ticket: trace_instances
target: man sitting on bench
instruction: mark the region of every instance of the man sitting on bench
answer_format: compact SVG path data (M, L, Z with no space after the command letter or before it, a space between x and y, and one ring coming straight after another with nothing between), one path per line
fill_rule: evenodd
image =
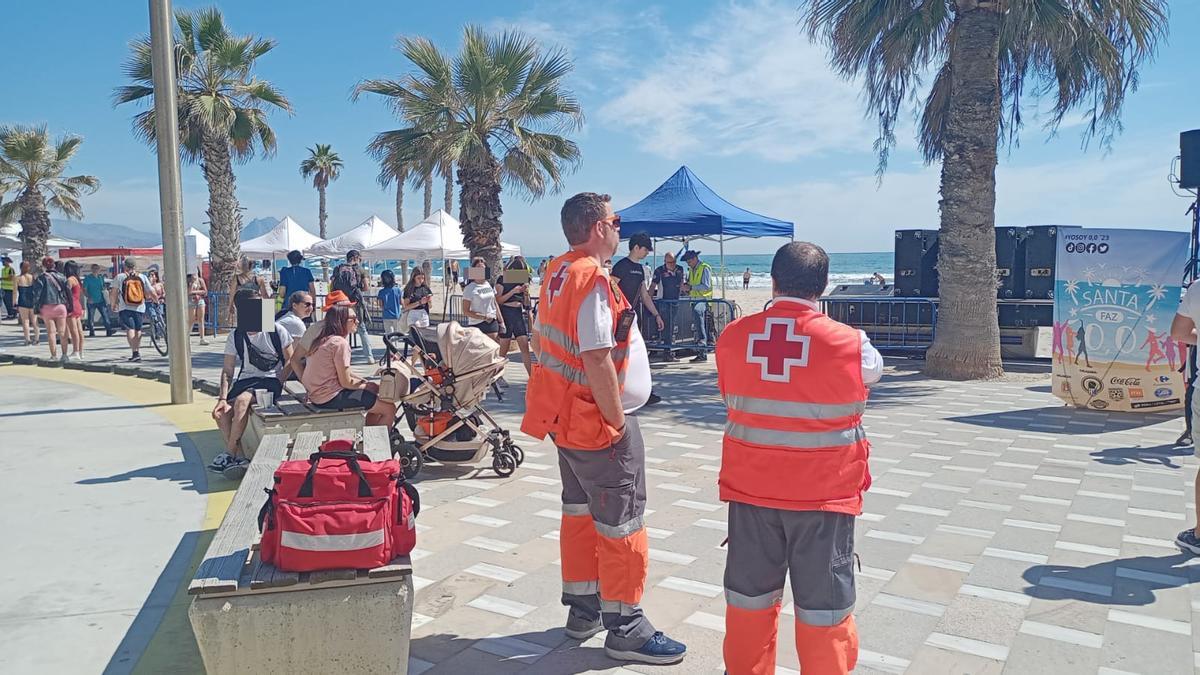
M324 328L324 319L313 322L309 325L301 337L295 341L286 372L285 377L294 373L297 379L303 378L305 359L312 350L313 344ZM348 296L340 290L336 290L329 293L326 297L323 309L326 313L335 306L352 306Z
M271 321L270 307L263 308L263 300L252 299L238 303L238 328L229 334L224 354L224 360L220 383L220 396L212 412L225 441L226 451L218 455L209 466L210 471L218 472L233 480L241 479L250 463L240 443L247 425L251 406L255 403L257 392L269 392L273 399L281 394L285 367L292 354L292 339L285 327ZM235 380L234 376L235 365L241 366ZM262 319L266 311L266 322Z

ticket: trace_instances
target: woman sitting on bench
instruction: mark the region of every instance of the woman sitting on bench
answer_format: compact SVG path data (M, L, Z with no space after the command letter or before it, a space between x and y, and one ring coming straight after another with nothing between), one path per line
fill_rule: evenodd
M378 386L354 375L351 370L351 353L348 336L357 330L358 316L354 307L338 305L329 309L325 312L324 325L308 354L301 379L310 403L319 409L340 410L362 409L367 411L366 425L390 425L395 417L396 407L394 403L377 399Z

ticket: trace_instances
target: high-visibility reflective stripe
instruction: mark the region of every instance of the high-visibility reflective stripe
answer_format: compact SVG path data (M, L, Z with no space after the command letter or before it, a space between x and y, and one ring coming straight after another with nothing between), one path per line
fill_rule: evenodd
M309 551L349 551L369 548L382 545L385 539L385 532L383 528L374 531L350 534L344 534L314 535L283 531L281 537L281 546L288 548Z
M865 433L861 425L838 431L814 432L798 432L759 428L731 422L726 424L726 434L731 438L759 445L787 447L801 449L813 449L849 445L865 439Z
M844 609L834 610L811 610L798 608L794 608L796 621L812 626L834 626L840 624L844 619L852 613L853 606Z
M865 402L858 402L847 404L825 404L775 400L741 395L726 395L725 400L729 408L743 413L814 419L829 419L853 416L865 413Z
M562 506L562 511L563 515L572 516L585 516L590 514L588 504L572 504L564 503Z
M551 354L543 351L540 358L540 364L544 367L549 369L569 381L582 386L587 386L587 381L585 373L581 370L567 364Z
M748 610L760 610L767 609L780 604L785 590L781 588L756 596L745 595L727 588L724 590L726 603L731 606Z
M620 524L613 526L594 521L595 527L599 534L610 539L620 539L628 536L643 529L643 518L639 515L638 517Z
M578 355L580 352L578 341L563 331L553 326L543 323L539 327L539 337L548 338L570 353Z
M607 614L617 614L621 616L635 616L642 613L640 605L602 599L600 601L601 612Z
M564 594L573 595L594 595L598 593L599 589L599 584L598 580L591 580L587 581L563 581L562 585Z

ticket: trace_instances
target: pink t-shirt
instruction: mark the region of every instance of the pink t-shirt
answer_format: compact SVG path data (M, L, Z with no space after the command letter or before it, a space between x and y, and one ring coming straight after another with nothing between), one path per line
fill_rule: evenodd
M339 369L349 367L351 363L351 350L346 338L334 335L324 340L307 356L303 375L301 381L311 401L317 404L325 403L334 398L343 389L338 378Z

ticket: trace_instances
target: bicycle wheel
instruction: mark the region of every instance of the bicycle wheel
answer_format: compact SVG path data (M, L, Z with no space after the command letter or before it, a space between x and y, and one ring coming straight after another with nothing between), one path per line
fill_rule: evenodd
M151 336L151 340L156 350L160 355L164 356L168 355L167 333L164 318L156 314L151 320L150 330Z

